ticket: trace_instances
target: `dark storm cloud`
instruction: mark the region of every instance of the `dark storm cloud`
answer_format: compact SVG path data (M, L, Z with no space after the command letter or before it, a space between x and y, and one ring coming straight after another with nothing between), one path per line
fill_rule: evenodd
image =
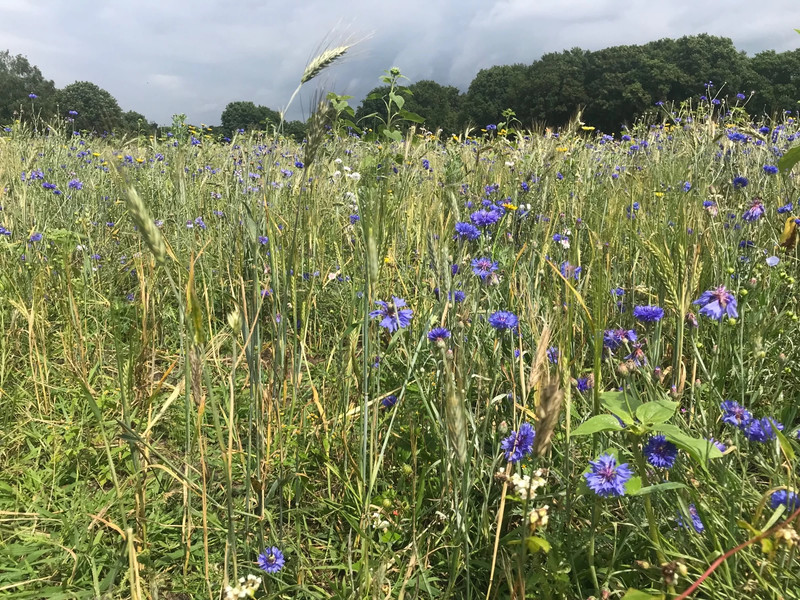
M786 50L796 48L800 39L787 18L796 13L796 0L764 0L756 5L745 1L681 0L656 3L651 0L560 0L548 3L531 0L410 0L400 3L360 0L341 2L310 0L303 2L196 0L141 0L136 3L101 3L82 0L0 0L0 48L24 54L60 87L77 80L90 80L111 92L125 110L134 109L161 123L169 122L173 113L187 113L192 122L217 123L223 107L232 100L250 100L279 110L288 101L308 60L327 36L335 45L345 37L363 39L343 62L324 72L320 79L326 88L355 96L355 105L377 82L384 69L397 65L411 80L430 79L465 90L478 70L498 64L530 63L544 53L577 47L593 50L613 45L642 43L656 39L703 33L731 37L738 48L751 54L765 49ZM316 88L314 81L288 113L292 119L304 116Z

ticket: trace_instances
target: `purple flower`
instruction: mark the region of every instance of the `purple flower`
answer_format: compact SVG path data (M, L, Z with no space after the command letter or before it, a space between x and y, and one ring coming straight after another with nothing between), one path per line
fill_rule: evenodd
M633 308L633 316L638 320L644 322L656 322L661 320L664 315L664 310L658 306L652 305L640 305Z
M787 204L782 206L777 209L778 214L784 214L792 211L793 209L793 204L794 203L790 202Z
M590 461L591 471L584 474L588 487L600 497L621 496L625 495L625 483L630 480L633 474L627 463L617 464L616 458L610 454L604 454L594 461Z
M616 350L621 344L629 342L637 342L638 336L634 330L615 329L617 330L606 330L604 333L604 346L608 348L612 351Z
M282 552L278 548L273 546L265 549L258 557L258 566L264 571L271 574L279 572L285 566L285 558Z
M553 346L554 347L549 347L546 351L546 355L550 363L554 364L558 364L558 361L560 353L558 348Z
M38 95L34 93L29 93L28 97L33 100L38 98Z
M524 457L531 453L535 436L535 429L528 423L522 423L517 431L512 431L510 435L503 440L500 445L501 449L505 451L506 458L509 462L516 463Z
M721 453L725 453L727 449L726 445L723 443L717 440L713 437L709 437L707 441L717 448Z
M68 185L69 189L80 190L84 187L81 181L77 179L73 179L69 181Z
M735 176L732 182L734 189L742 189L748 185L749 181L746 177L742 176Z
M792 511L800 507L800 500L794 491L784 489L780 489L772 493L770 497L770 505L773 510L778 508L780 505L786 506L789 511Z
M518 317L513 312L505 311L498 311L489 316L488 321L492 327L498 330L512 330L517 328L519 321Z
M481 234L479 229L474 225L470 223L464 222L457 222L455 226L456 235L462 239L473 240L479 238Z
M267 245L269 241L268 237L266 236L258 236L258 241L260 245Z
M763 443L776 439L775 429L779 430L783 430L783 425L779 423L770 417L764 417L760 419L753 419L742 429L748 440Z
M672 442L668 441L664 435L656 435L649 438L643 448L643 452L647 459L648 463L655 467L668 469L673 466L677 457L677 448Z
M772 175L777 174L779 170L777 166L771 165L764 165L763 168L764 172L768 175Z
M390 408L396 404L398 399L396 395L390 394L392 395L388 395L381 400L381 403L384 408Z
M774 267L778 265L780 261L780 258L776 256L771 256L767 258L765 262L766 262L767 266L772 267Z
M33 243L41 241L43 238L43 234L38 232L35 232L37 233L33 233L30 237L28 241Z
M760 198L754 198L750 206L742 215L742 219L749 222L753 222L756 221L764 214L765 210L764 206Z
M475 226L480 227L487 227L494 224L499 220L501 215L499 211L489 211L482 209L475 212L470 215L470 219Z
M430 330L427 335L428 339L433 342L443 342L447 339L451 337L451 332L447 329L443 327L437 327Z
M723 422L739 428L744 428L751 421L752 417L751 413L735 401L731 400L725 400L720 406L723 411L722 420Z
M560 266L560 271L562 275L566 280L573 276L575 280L578 280L580 273L582 269L580 266L575 266L571 265L568 261L564 261Z
M494 262L489 258L483 257L474 259L471 262L473 273L478 276L483 280L485 280L492 273L498 269L498 262Z
M388 303L380 300L375 303L382 308L370 312L369 315L372 319L380 318L380 326L389 330L389 332L393 332L400 328L404 328L409 325L413 314L413 310L406 308L401 308L406 306L406 300L392 296L393 301Z
M697 533L702 533L704 530L704 525L698 513L695 505L692 503L688 505L688 509L689 515L691 519L692 525ZM682 517L679 513L677 517L677 522L681 527L688 528L688 525L683 521Z
M732 293L724 286L720 286L714 289L705 291L693 304L701 306L699 313L720 322L725 314L730 318L734 318L738 317L737 306L737 302Z
M587 392L592 389L593 385L592 378L588 377L581 377L576 380L576 386L578 391L582 393Z

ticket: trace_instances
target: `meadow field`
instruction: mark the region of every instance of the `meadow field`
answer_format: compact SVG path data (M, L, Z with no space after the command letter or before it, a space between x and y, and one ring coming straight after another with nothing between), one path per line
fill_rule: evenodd
M108 137L72 132L68 123L8 126L0 141L0 597L29 598L217 599L221 598L376 599L799 598L797 465L800 387L797 224L800 183L778 160L800 140L797 114L755 120L736 97L661 107L623 134L605 135L577 119L561 130L526 130L512 119L448 137L413 127L393 137L356 136L324 109L301 144L272 131L240 133L224 142L211 129L180 124L158 137Z

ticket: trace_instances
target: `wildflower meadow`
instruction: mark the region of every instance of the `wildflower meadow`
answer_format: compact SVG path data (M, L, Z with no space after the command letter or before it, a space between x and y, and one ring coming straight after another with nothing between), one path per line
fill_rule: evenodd
M748 113L744 95L704 88L704 99L663 105L622 133L604 134L578 116L562 129L526 128L511 115L450 137L423 129L388 95L383 130L355 132L341 96L319 102L301 142L273 130L238 132L229 140L180 120L155 136L105 136L75 131L64 121L9 124L0 140L0 595L16 598L230 599L235 598L374 599L800 598L797 478L800 418L797 235L800 189L793 161L800 138L797 112L759 118Z

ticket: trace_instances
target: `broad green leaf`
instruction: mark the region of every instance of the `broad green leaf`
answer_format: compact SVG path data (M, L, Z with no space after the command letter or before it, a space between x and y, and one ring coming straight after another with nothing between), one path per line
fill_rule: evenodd
M660 594L655 595L645 592L631 588L629 588L626 593L622 598L622 600L663 600L664 596Z
M403 110L398 113L404 120L413 122L418 123L423 123L426 119L418 114L408 111Z
M547 553L550 551L551 547L550 543L543 538L536 536L530 536L526 538L526 543L528 551L532 553L540 552Z
M674 415L680 405L676 402L661 399L642 404L636 410L636 416L644 425L664 423Z
M629 491L628 493L633 496L640 496L666 490L687 488L685 484L678 482L665 482L658 484L642 487L636 491Z
M389 97L390 101L394 103L397 107L401 111L405 103L405 99L401 96L390 92Z
M592 417L577 427L572 433L573 436L588 435L605 431L618 431L623 429L618 420L612 415L603 414Z
M641 403L632 396L626 395L622 392L604 392L600 394L600 402L607 410L617 416L627 425L631 425L635 423L634 413Z
M778 161L777 165L781 172L789 172L800 160L800 146L795 146L787 151Z
M386 129L382 131L386 137L399 143L402 139L402 135L400 131L396 130L390 130Z
M708 460L722 457L723 455L715 445L706 439L694 438L683 433L678 427L668 424L657 424L654 429L664 434L667 439L686 452L696 461L701 464L705 464Z
M627 482L625 486L625 490L626 494L633 495L639 495L642 488L642 481L640 476L634 476Z
M780 446L787 460L790 464L794 463L795 459L795 454L790 444L784 434L779 430L771 423L771 426L778 439Z

